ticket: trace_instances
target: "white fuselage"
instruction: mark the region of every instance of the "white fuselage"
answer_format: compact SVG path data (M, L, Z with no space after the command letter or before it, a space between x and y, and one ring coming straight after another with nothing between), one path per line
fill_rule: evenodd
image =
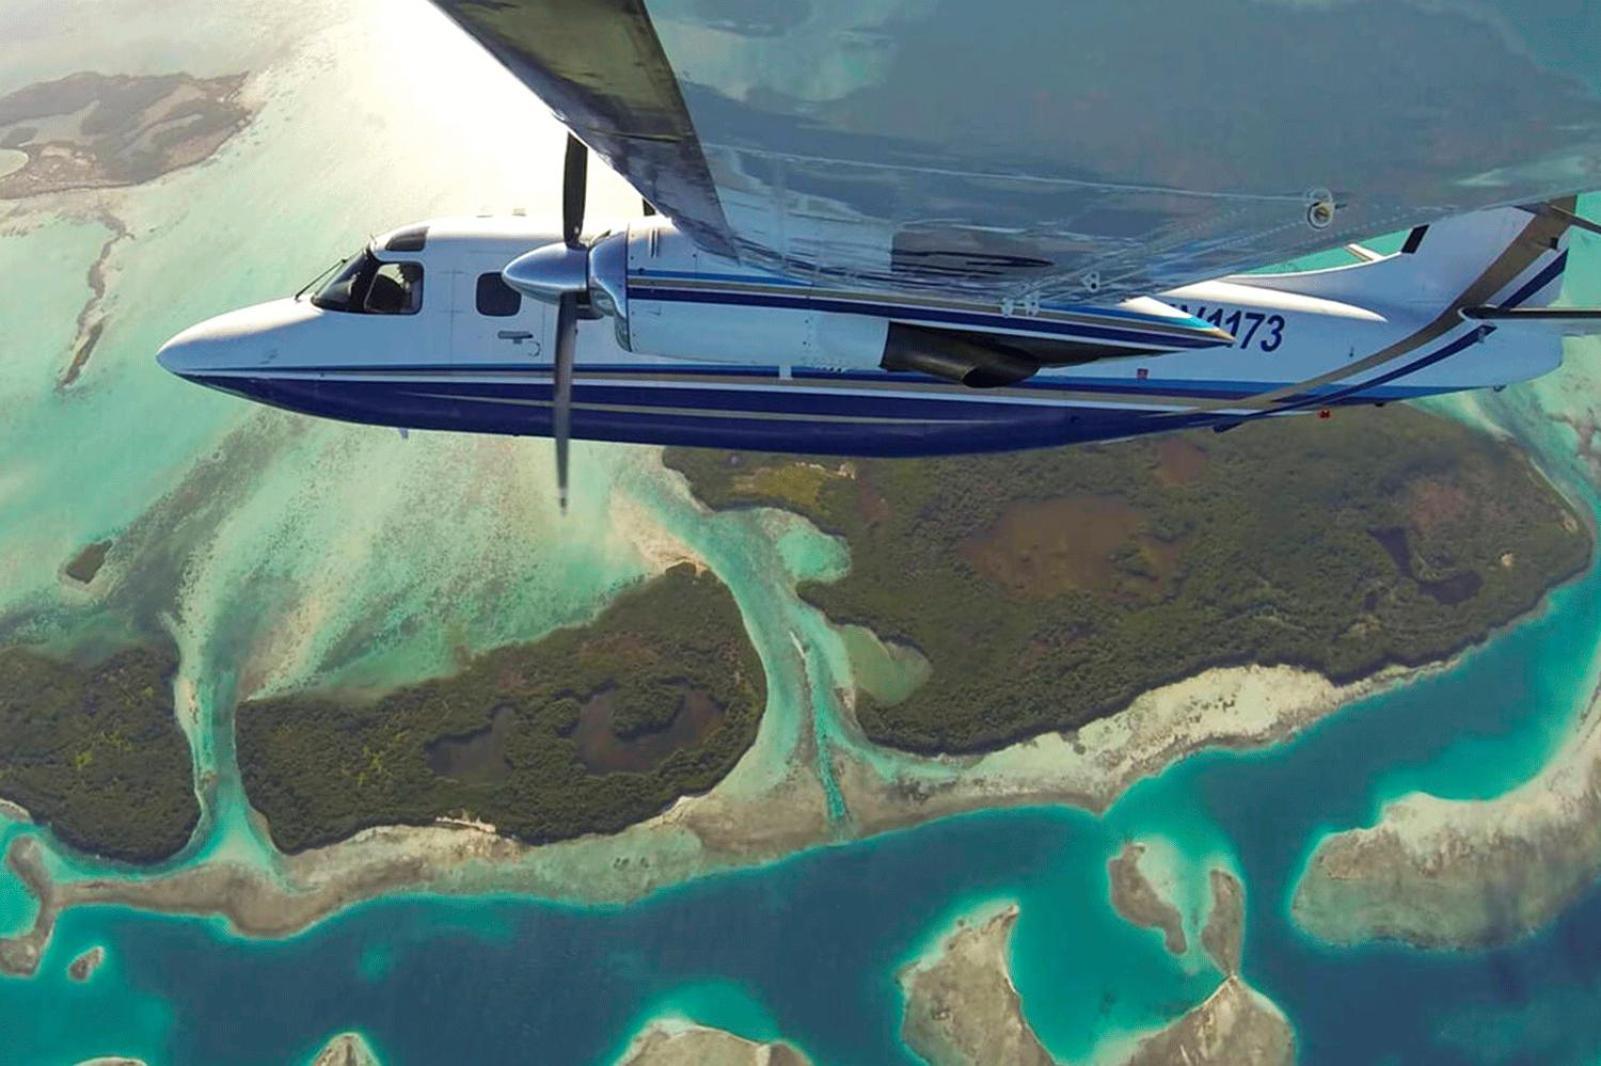
M661 219L645 219L613 234L616 308L579 324L572 435L581 438L850 454L925 454L1017 448L1098 439L1506 384L1543 374L1561 363L1559 338L1491 328L1462 316L1467 305L1540 306L1558 292L1566 251L1524 239L1528 215L1505 209L1436 224L1414 252L1322 271L1230 276L1110 307L1033 304L1025 297L1001 304L824 276L803 280L763 274L700 251ZM212 319L174 338L161 352L164 366L198 382L275 405L347 420L407 427L544 435L550 433L554 309L505 287L499 273L511 259L558 237L519 218L438 221L381 237L318 294L261 305ZM992 353L1042 364L1031 376L975 389L937 376L937 368Z

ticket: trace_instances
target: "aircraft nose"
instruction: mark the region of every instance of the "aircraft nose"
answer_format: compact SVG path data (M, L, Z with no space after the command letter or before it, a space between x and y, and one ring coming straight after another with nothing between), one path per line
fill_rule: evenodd
M159 365L171 373L185 377L203 371L210 362L209 356L215 355L215 343L207 337L206 325L202 324L183 331L169 340L158 350L156 358Z
M269 365L278 358L280 346L300 328L316 316L315 309L293 300L285 299L230 312L204 321L181 332L166 342L157 352L157 362L167 370L184 378L216 371L232 371Z

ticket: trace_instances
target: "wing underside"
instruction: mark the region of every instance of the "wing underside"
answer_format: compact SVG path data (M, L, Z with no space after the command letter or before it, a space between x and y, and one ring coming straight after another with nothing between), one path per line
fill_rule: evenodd
M1274 0L1124 0L1118 4L1008 0L433 0L538 94L562 120L706 250L784 274L841 276L890 289L922 288L1000 298L1107 302L1175 287L1481 207L1530 202L1601 185L1601 71L1590 58L1601 41L1601 4L1556 0L1535 12L1519 0L1354 0L1338 4ZM1309 209L1323 190L1339 205L1326 226Z

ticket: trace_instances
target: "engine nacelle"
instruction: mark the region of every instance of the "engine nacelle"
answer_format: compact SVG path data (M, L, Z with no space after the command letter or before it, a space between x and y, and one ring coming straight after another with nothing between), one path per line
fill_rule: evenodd
M775 276L753 284L750 268L701 251L669 225L650 218L631 225L626 246L626 291L619 296L615 287L621 242L613 235L595 246L591 291L604 290L618 313L618 341L633 352L685 359L837 368L877 369L885 353L888 323L880 317L822 310L810 304L810 283Z

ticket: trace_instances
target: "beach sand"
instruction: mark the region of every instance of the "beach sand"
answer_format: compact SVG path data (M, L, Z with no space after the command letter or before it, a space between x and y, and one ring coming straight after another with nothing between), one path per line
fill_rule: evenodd
M675 1018L653 1021L633 1040L618 1061L618 1066L809 1066L810 1060L794 1048L781 1042L764 1043L748 1040L727 1032Z
M836 756L836 775L858 831L865 834L969 810L1000 806L1062 804L1102 813L1137 781L1156 775L1195 752L1211 749L1253 750L1285 741L1348 703L1390 687L1416 672L1395 668L1350 685L1337 685L1316 673L1287 666L1217 668L1139 696L1126 710L1088 724L1072 735L1049 733L982 756L926 758L900 756L891 761Z

